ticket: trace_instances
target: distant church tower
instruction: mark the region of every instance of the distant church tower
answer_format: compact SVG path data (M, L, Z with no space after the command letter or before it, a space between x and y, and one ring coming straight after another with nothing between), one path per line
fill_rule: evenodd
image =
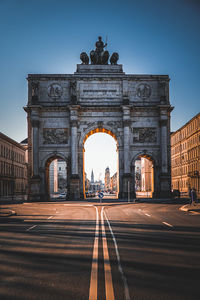
M91 183L94 183L94 174L92 169L91 176Z
M105 170L105 189L108 190L110 189L110 171L108 166Z

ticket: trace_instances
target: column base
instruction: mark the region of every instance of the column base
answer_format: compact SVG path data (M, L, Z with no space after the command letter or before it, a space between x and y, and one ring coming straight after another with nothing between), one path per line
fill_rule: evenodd
M133 178L131 174L132 173L124 173L123 176L123 190L120 194L119 197L120 195L122 199L135 199L136 197L135 189L133 183Z
M28 196L28 202L36 202L41 201L41 197L40 190L41 179L39 175L35 176L33 176L30 181L30 192Z
M169 174L167 173L161 173L160 176L160 185L159 198L171 198L171 179Z
M72 200L80 200L80 180L78 174L72 174L70 178L70 186L69 199Z

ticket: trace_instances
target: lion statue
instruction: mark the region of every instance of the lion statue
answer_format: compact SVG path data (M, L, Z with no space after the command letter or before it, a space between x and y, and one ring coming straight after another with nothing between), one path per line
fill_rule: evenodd
M86 52L82 52L80 55L80 58L82 62L82 64L88 65L89 63L89 58Z
M116 65L119 58L119 54L116 52L114 52L111 57L110 60L111 65Z

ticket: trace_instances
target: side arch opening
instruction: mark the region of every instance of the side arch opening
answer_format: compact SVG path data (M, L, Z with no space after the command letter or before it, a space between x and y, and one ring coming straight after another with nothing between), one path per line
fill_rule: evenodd
M136 196L138 198L152 198L155 190L155 179L154 181L155 175L155 162L151 155L145 154L140 154L135 158L134 162L134 166L133 170L134 170L134 180Z
M60 155L52 155L46 160L45 167L45 184L47 199L59 198L63 198L63 199L67 198L67 194L69 193L69 185L68 181L69 177L69 169L67 160L65 159Z

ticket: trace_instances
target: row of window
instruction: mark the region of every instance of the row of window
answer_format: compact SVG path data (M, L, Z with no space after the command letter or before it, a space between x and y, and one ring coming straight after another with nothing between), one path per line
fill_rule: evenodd
M25 193L27 190L27 184L26 186L25 182L21 182L5 181L1 181L0 179L0 196L11 196L16 194Z
M1 145L0 150L0 156L11 160L19 163L25 163L25 153L23 154L21 154L16 151L12 150L12 148L7 147L3 145Z
M8 163L4 161L0 161L0 175L3 176L9 176L19 178L25 178L26 176L26 168L21 167Z
M200 135L196 135L190 138L186 141L181 143L174 147L172 147L171 152L172 156L173 155L177 153L181 152L185 150L187 150L192 147L198 145L198 140L200 143Z
M194 174L194 172L198 171L200 176L200 161L196 161L198 162L194 162L188 165L176 167L174 169L173 167L171 173L172 177L175 176L186 175L190 174Z
M186 179L182 179L172 180L172 189L177 189L181 191L179 192L183 192L188 193L189 189L189 188L193 188L194 187L199 194L200 190L199 179L197 178L188 178Z
M174 159L172 156L172 166L174 166L188 162L189 162L194 159L199 159L200 157L200 146L197 146L193 148L184 153L181 154L181 156L176 156Z
M172 138L172 144L174 144L186 138L196 131L199 127L200 129L200 115L197 115L199 116L192 121L185 127L181 130L176 133L178 134L175 134Z

